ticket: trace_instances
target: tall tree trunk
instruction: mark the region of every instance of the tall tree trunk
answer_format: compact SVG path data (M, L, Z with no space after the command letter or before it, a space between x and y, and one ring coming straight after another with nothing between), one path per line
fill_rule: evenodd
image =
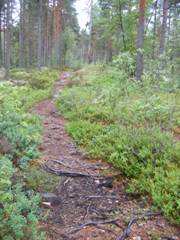
M0 68L2 66L3 62L3 58L2 43L2 20L1 22L2 18L1 20L2 16L1 12L2 14L2 8L0 4Z
M34 54L33 47L33 38L34 34L33 29L34 31L33 26L33 17L31 12L32 10L31 4L29 2L28 4L28 30L29 32L27 42L28 40L28 63L29 67L32 67L33 63L33 58Z
M48 61L47 63L48 57L48 42L49 38L48 40L49 32L49 0L46 0L45 3L46 4L45 11L45 21L44 36L44 64L47 65Z
M61 67L62 68L65 64L66 51L67 51L66 43L65 41L62 47L62 31L64 26L63 25L62 14L63 6L63 2L62 0L58 0L56 9L55 20L55 26L56 44L56 61L57 67Z
M137 34L137 40L136 44L137 50L136 67L136 80L141 80L143 72L143 64L144 66L143 57L143 47L144 39L145 21L145 14L146 0L140 0L139 3L139 20Z
M42 22L43 18L42 20L43 16L43 4L42 0L39 0L39 7L38 5L39 9L38 24L38 48L37 63L39 70L42 66L43 55L42 52L42 43L43 45L42 40L43 40L42 35L42 24L43 26Z
M126 47L125 34L123 22L122 11L122 4L120 0L119 0L118 4L119 12L119 16L120 26L122 34L123 46L124 50L126 50Z
M154 16L153 31L153 39L152 52L153 50L152 54L152 58L155 59L156 55L156 38L157 24L157 10L158 0L156 0L155 4L154 5Z
M112 41L111 37L110 37L107 43L106 54L106 61L107 63L112 61L113 54L112 49Z
M5 38L6 36L5 42L6 46L5 47L5 67L7 71L7 78L9 74L9 72L11 61L11 6L12 8L11 4L11 0L7 0L7 4L6 17L6 33Z
M6 9L4 6L3 13L3 21L4 25L3 34L3 48L2 46L3 52L2 50L3 54L3 64L5 68L6 62L6 32L5 28L6 22Z
M19 39L19 66L21 67L25 67L25 20L24 18L25 14L24 10L25 12L25 5L24 7L25 3L24 0L20 0L20 22Z
M56 1L54 0L52 2L52 11L50 13L50 17L49 15L50 22L49 37L49 48L48 52L49 60L48 64L49 66L53 66L54 62L53 54L54 52L55 34L55 13Z
M163 3L163 19L161 29L160 40L159 53L160 55L164 53L165 45L165 38L167 26L168 10L169 2L168 0L164 0Z
M93 0L90 0L90 25L89 29L90 31L89 35L89 39L88 54L88 63L92 63L93 61Z

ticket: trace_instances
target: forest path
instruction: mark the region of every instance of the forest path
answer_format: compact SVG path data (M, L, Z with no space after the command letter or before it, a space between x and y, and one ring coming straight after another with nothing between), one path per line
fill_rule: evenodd
M43 210L48 216L43 225L47 233L47 239L56 240L89 240L102 240L144 239L158 239L156 237L160 237L159 239L166 239L177 240L177 230L168 224L161 215L149 217L145 219L140 219L135 223L137 219L134 219L132 226L126 229L130 220L134 218L142 218L143 214L148 212L149 206L141 200L126 194L125 190L126 181L121 176L117 176L117 171L108 164L97 160L88 159L85 154L76 147L72 140L68 135L65 129L66 120L58 114L55 105L55 100L60 91L70 83L69 77L69 73L63 73L59 81L57 81L54 87L53 99L43 101L36 105L35 112L42 117L44 127L43 142L40 148L43 155L44 166L45 170L60 175L60 182L53 193L46 193L45 195L51 205L49 209Z

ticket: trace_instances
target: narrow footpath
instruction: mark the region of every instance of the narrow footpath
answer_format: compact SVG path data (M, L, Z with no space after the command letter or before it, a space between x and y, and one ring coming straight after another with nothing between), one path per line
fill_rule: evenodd
M121 240L128 239L141 240L151 239L178 240L178 230L167 222L160 213L151 211L149 203L138 196L131 196L125 193L126 181L119 173L108 164L100 160L89 159L83 151L77 148L75 144L65 130L66 120L58 114L55 104L56 97L70 82L68 73L63 73L59 81L55 83L53 98L39 103L35 108L35 112L42 117L44 127L43 142L40 147L43 157L43 170L59 176L59 185L55 188L53 193L46 193L45 199L47 206L44 211L48 213L46 218L43 223L43 227L47 233L49 240L106 240Z

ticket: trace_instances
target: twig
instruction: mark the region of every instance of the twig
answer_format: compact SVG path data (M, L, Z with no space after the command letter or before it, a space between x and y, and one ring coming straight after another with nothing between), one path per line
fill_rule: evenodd
M60 160L52 160L52 162L56 163L68 168L73 168L71 166L67 164Z
M72 172L65 171L54 169L50 167L45 164L44 166L44 170L48 172L59 176L74 177L87 177L91 178L95 177L99 177L99 175L92 175L84 173Z
M110 196L106 195L108 196L104 195L100 196L102 195L93 195L95 196L91 195L93 196L81 196L88 199L103 199L101 198L109 199L120 200L115 196Z
M116 236L118 235L112 230L107 228L101 227L103 226L96 225L97 228L108 232Z
M84 221L89 213L90 208L92 203L90 202L86 210L86 214L85 214L84 219Z
M114 178L120 175L122 174L117 174L113 176L107 177L99 175L93 175L84 173L74 172L64 171L56 169L54 169L50 167L46 164L44 164L43 167L44 170L48 172L59 176L74 177L79 177L94 178L101 180L105 180L110 178Z
M72 230L69 234L73 234L77 232L82 230L84 228L88 226L93 226L97 227L99 225L111 224L115 224L117 227L117 223L116 222L120 219L112 219L114 220L100 221L90 221L79 226Z
M92 165L94 164L84 164L79 161L76 160L75 162L79 164L81 168L82 167L83 167L87 169L93 169L94 170L98 169L103 170L108 169L104 167L104 168L99 166L96 164ZM67 167L68 168L72 168L72 166L69 165L65 163L61 160L55 160L51 161L54 162L63 166ZM74 168L74 166L73 169L77 169L79 168ZM74 163L74 160L73 161Z
M127 227L124 231L122 235L117 237L116 240L125 240L128 236L129 238L129 236L131 232L131 228L133 224L134 224L139 220L143 219L144 217L148 217L161 215L161 214L160 212L156 213L146 212L148 213L146 213L139 217L135 217L130 220Z

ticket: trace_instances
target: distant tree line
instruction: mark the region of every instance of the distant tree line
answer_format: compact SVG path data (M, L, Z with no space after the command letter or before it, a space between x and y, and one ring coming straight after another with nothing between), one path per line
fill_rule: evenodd
M179 22L180 0L99 0L95 2L90 0L87 7L89 12L89 22L86 29L80 30L77 19L77 14L74 6L75 0L0 0L0 65L5 67L7 70L11 67L20 67L24 68L31 67L39 67L46 66L59 67L75 65L78 67L81 63L106 62L111 62L113 57L127 51L136 55L136 70L135 75L137 80L141 80L144 68L144 58L151 59L156 59L165 54L169 54L171 60L179 55L180 46L179 35Z
M4 66L8 69L12 66L17 66L22 68L29 67L36 67L40 68L43 66L51 66L55 67L64 65L67 50L68 47L66 39L66 31L77 36L79 32L79 27L77 22L76 13L73 4L74 0L5 0L0 2L0 27L1 31L0 38L0 65Z
M87 52L82 54L86 59L88 55L88 62L108 62L112 61L113 57L123 52L128 51L133 54L136 54L136 79L140 81L143 71L143 63L144 56L148 59L156 59L165 54L169 51L172 59L180 53L179 23L180 1L178 0L99 0L98 3L93 5L93 0L90 1L92 5L91 10L92 19L90 26L90 36L89 38L91 42L88 46L92 47ZM87 33L84 31L84 38L82 38L82 44L87 45ZM81 47L82 51L84 51L85 47Z

